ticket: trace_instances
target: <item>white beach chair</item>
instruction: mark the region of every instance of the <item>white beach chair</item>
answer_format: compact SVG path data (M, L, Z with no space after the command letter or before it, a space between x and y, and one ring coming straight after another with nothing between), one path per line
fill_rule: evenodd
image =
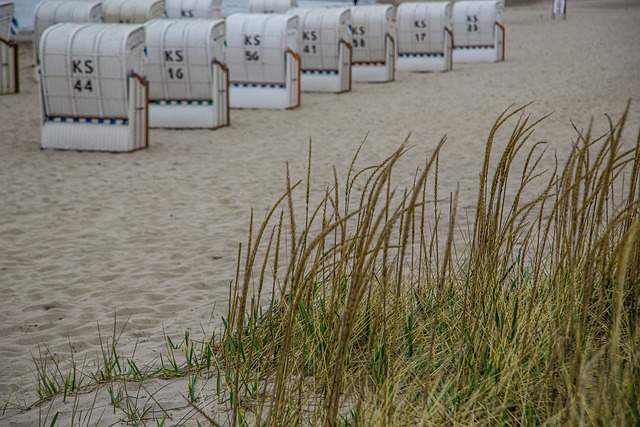
M556 15L561 15L565 20L566 18L566 0L553 0L552 7L552 18L556 19L555 18Z
M395 80L395 36L396 32L394 20L394 8L390 5L368 5L351 7L353 58L353 64L352 69L353 81L360 82L387 82Z
M165 6L166 14L169 19L187 19L192 18L215 19L222 18L222 0L165 0Z
M104 0L102 6L102 10L105 23L112 23L143 24L148 21L153 19L157 19L165 17L165 9L164 0Z
M146 31L147 56L144 68L149 81L149 127L172 128L216 128L229 125L229 78L225 58L225 22L221 20L211 20L189 19L167 20L152 20L145 25Z
M60 23L70 22L77 23L98 23L102 22L102 5L100 1L59 0L42 0L36 7L34 17L33 47L36 79L38 79L39 68L40 58L39 60L38 48L41 36L48 27Z
M351 67L352 57L350 8L297 8L291 9L288 13L298 16L300 25L299 32L300 53L302 64L301 87L303 92L320 92L341 93L351 91Z
M226 18L227 48L227 64L229 68L231 82L230 91L230 108L255 108L292 109L300 106L300 83L301 63L298 46L298 19L295 15L275 14L234 14Z
M264 13L268 14L279 13L284 13L293 8L297 7L297 0L249 0L249 13Z
M42 115L41 148L121 152L126 152L148 147L148 111L147 82L142 73L145 41L145 31L142 25L62 23L49 27L41 36L40 51L41 64L40 89Z
M504 4L503 0L489 1L472 0L474 1L456 1L453 6L453 31L454 39L453 62L495 62L504 61L505 45L505 28L502 23L503 19Z
M437 2L403 3L398 6L396 21L398 37L398 48L397 69L404 71L447 71L452 69L453 32L451 26L451 14L452 6L450 2Z
M0 95L16 93L19 92L19 62L18 45L10 40L11 34L11 27L14 14L14 3L0 1Z

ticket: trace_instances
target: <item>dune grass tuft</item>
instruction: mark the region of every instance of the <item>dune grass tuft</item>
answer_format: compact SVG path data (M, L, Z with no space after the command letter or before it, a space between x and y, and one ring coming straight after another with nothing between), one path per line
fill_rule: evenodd
M317 203L312 203L311 142L306 182L293 182L287 166L286 191L257 225L252 210L247 242L238 248L236 276L230 287L228 311L218 332L199 340L186 333L180 341L165 337L166 351L159 359L159 366L139 366L118 349L119 330L114 326L113 337L102 339L102 355L94 371L71 358L68 369L47 351L34 358L38 406L62 396L62 402L105 387L120 421L133 425L187 424L284 426L289 425L359 426L382 425L640 425L640 133L632 145L622 139L627 112L617 122L609 118L609 131L595 138L592 128L577 132L572 151L563 166L548 163L545 143L533 141L534 130L542 120L532 120L523 108L505 111L497 120L488 137L473 218L459 225L458 192L443 200L437 192L441 141L416 173L411 187L403 191L394 184L394 169L409 149L407 141L378 165L356 170L359 148L343 182L334 168L334 180ZM185 378L184 401L193 410L178 420L150 391L141 396L146 380ZM94 409L82 412L74 403L71 425L90 425ZM501 154L494 153L495 137L508 123L514 126ZM50 406L39 424L56 425L59 413ZM295 211L298 191L304 191L304 213Z
M639 385L640 220L638 206L639 138L631 149L621 143L626 114L599 138L578 130L572 153L563 168L541 169L546 144L530 142L537 122L518 109L503 113L490 132L480 179L475 219L467 247L456 250L457 195L443 206L437 195L437 165L442 140L415 179L413 187L401 193L393 187L392 170L407 150L406 143L379 165L359 171L349 170L344 185L337 179L317 206L309 206L310 172L307 177L304 222L300 223L291 198L294 186L287 175L287 190L255 233L251 232L235 281L221 349L223 365L235 374L229 377L233 412L232 423L270 425L368 425L591 424L638 425ZM508 142L491 171L494 136L508 122L516 122ZM287 268L284 275L268 275L268 269L281 264L285 255ZM533 198L524 197L533 181L543 190ZM512 170L518 155L526 159L522 170ZM267 307L259 304L268 290L274 293ZM449 225L438 235L445 216ZM265 257L260 261L255 257L260 249Z

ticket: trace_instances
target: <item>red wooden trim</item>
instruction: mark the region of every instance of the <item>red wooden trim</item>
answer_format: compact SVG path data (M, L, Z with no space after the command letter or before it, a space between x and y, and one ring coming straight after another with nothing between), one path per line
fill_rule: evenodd
M294 109L299 107L301 104L301 92L302 94L301 87L301 56L289 48L287 48L286 52L287 54L291 54L297 61L297 69L298 79L297 83L298 89L298 97L297 104L293 106L285 108L288 110Z
M19 75L19 58L18 45L17 43L9 42L13 45L14 59L14 69L15 89L15 93L19 93L20 92Z
M393 77L391 81L395 81L396 69L396 56L397 56L395 40L388 32L385 36L385 42L388 38L391 42L391 45L393 50L393 54L391 56Z
M506 34L505 27L500 23L496 21L495 24L497 26L502 30L502 61L505 61L505 44Z
M133 72L131 76L132 77L137 80L146 88L145 93L145 117L146 115L145 122L145 148L149 147L149 100L148 81L145 77L137 73Z
M349 78L348 87L349 88L342 92L347 92L352 90L352 77L353 55L353 48L351 44L342 39L340 39L339 44L341 44L345 45L349 52Z
M449 33L449 34L451 38L451 46L452 48L455 47L454 36L453 32L450 28L446 27L444 29L445 32Z
M19 74L19 51L18 44L14 42L0 38L0 43L7 45L8 47L12 49L14 57L14 84L15 90L13 93L20 93Z
M453 69L453 50L455 45L454 38L453 30L450 28L445 26L445 31L449 34L451 42L450 48L448 50L448 55L449 53L447 64L448 71ZM447 54L447 52L446 51L445 54L445 58Z
M223 63L216 59L214 59L214 64L220 66L224 73L226 82L226 100L227 120L226 124L218 127L223 127L230 126L231 122L230 117L230 96L229 92L230 88L230 83L228 67Z

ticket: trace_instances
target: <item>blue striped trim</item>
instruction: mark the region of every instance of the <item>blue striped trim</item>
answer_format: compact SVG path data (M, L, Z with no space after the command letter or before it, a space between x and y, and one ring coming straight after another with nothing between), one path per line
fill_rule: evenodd
M418 57L423 58L429 58L434 57L440 58L444 57L444 53L411 53L407 54L399 54L399 57L404 58L414 58Z
M340 73L336 70L302 70L302 74L306 74L315 75L315 74L322 75L337 75Z
M59 123L72 123L95 124L122 125L128 125L128 119L95 119L87 118L65 117L49 117L46 119L50 122Z
M213 101L179 101L163 100L154 101L156 105L170 105L174 106L185 105L200 105L200 106L204 105L209 106L213 105Z
M256 84L238 83L234 83L230 85L233 87L252 88L264 88L281 89L285 89L287 85L283 84L282 85L266 84Z
M18 20L14 17L12 19L10 27L10 31L11 35L17 35L18 33L19 25Z
M463 50L482 50L493 49L496 47L494 46L454 46L454 49Z
M376 67L379 66L383 66L383 67L387 65L386 62L354 62L353 61L352 66L365 66L367 67L372 66Z

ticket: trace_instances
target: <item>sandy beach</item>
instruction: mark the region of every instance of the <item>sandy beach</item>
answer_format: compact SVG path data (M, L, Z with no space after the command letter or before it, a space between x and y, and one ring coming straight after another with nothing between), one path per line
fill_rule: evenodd
M506 7L506 61L501 63L455 64L452 72L429 74L398 72L396 82L385 84L354 84L351 94L302 94L302 106L294 111L231 110L231 127L215 130L150 130L150 148L129 154L66 152L40 149L40 110L37 84L33 78L33 57L30 43L20 44L21 94L0 97L0 408L0 426L31 426L40 423L51 402L37 404L33 358L46 351L90 365L100 357L100 342L113 333L115 317L118 331L127 323L118 343L123 352L143 365L156 363L165 346L165 335L179 338L188 330L197 335L215 330L227 309L229 286L235 275L238 244L246 240L251 208L258 221L285 189L286 162L294 180L305 179L309 139L313 142L312 173L317 195L331 182L333 165L343 178L359 145L366 138L358 166L380 163L409 136L410 153L398 167L398 183L410 185L416 170L446 134L439 165L439 192L446 196L460 186L460 222L476 203L477 183L487 136L496 118L507 108L532 103L526 110L534 120L551 113L536 129L533 139L548 142L547 169L566 158L577 136L571 125L585 130L592 119L596 135L608 130L607 113L616 121L631 101L625 139L633 144L640 126L640 0L569 0L567 19L551 19L550 0ZM184 414L190 411L181 396L186 393L179 382L161 386L168 402ZM105 411L100 425L117 425L122 415L113 413L106 390L99 390L95 407ZM67 425L72 406L58 402L53 410L62 412L61 425ZM507 141L513 122L497 135L496 151ZM304 200L304 191L298 192L296 200Z

